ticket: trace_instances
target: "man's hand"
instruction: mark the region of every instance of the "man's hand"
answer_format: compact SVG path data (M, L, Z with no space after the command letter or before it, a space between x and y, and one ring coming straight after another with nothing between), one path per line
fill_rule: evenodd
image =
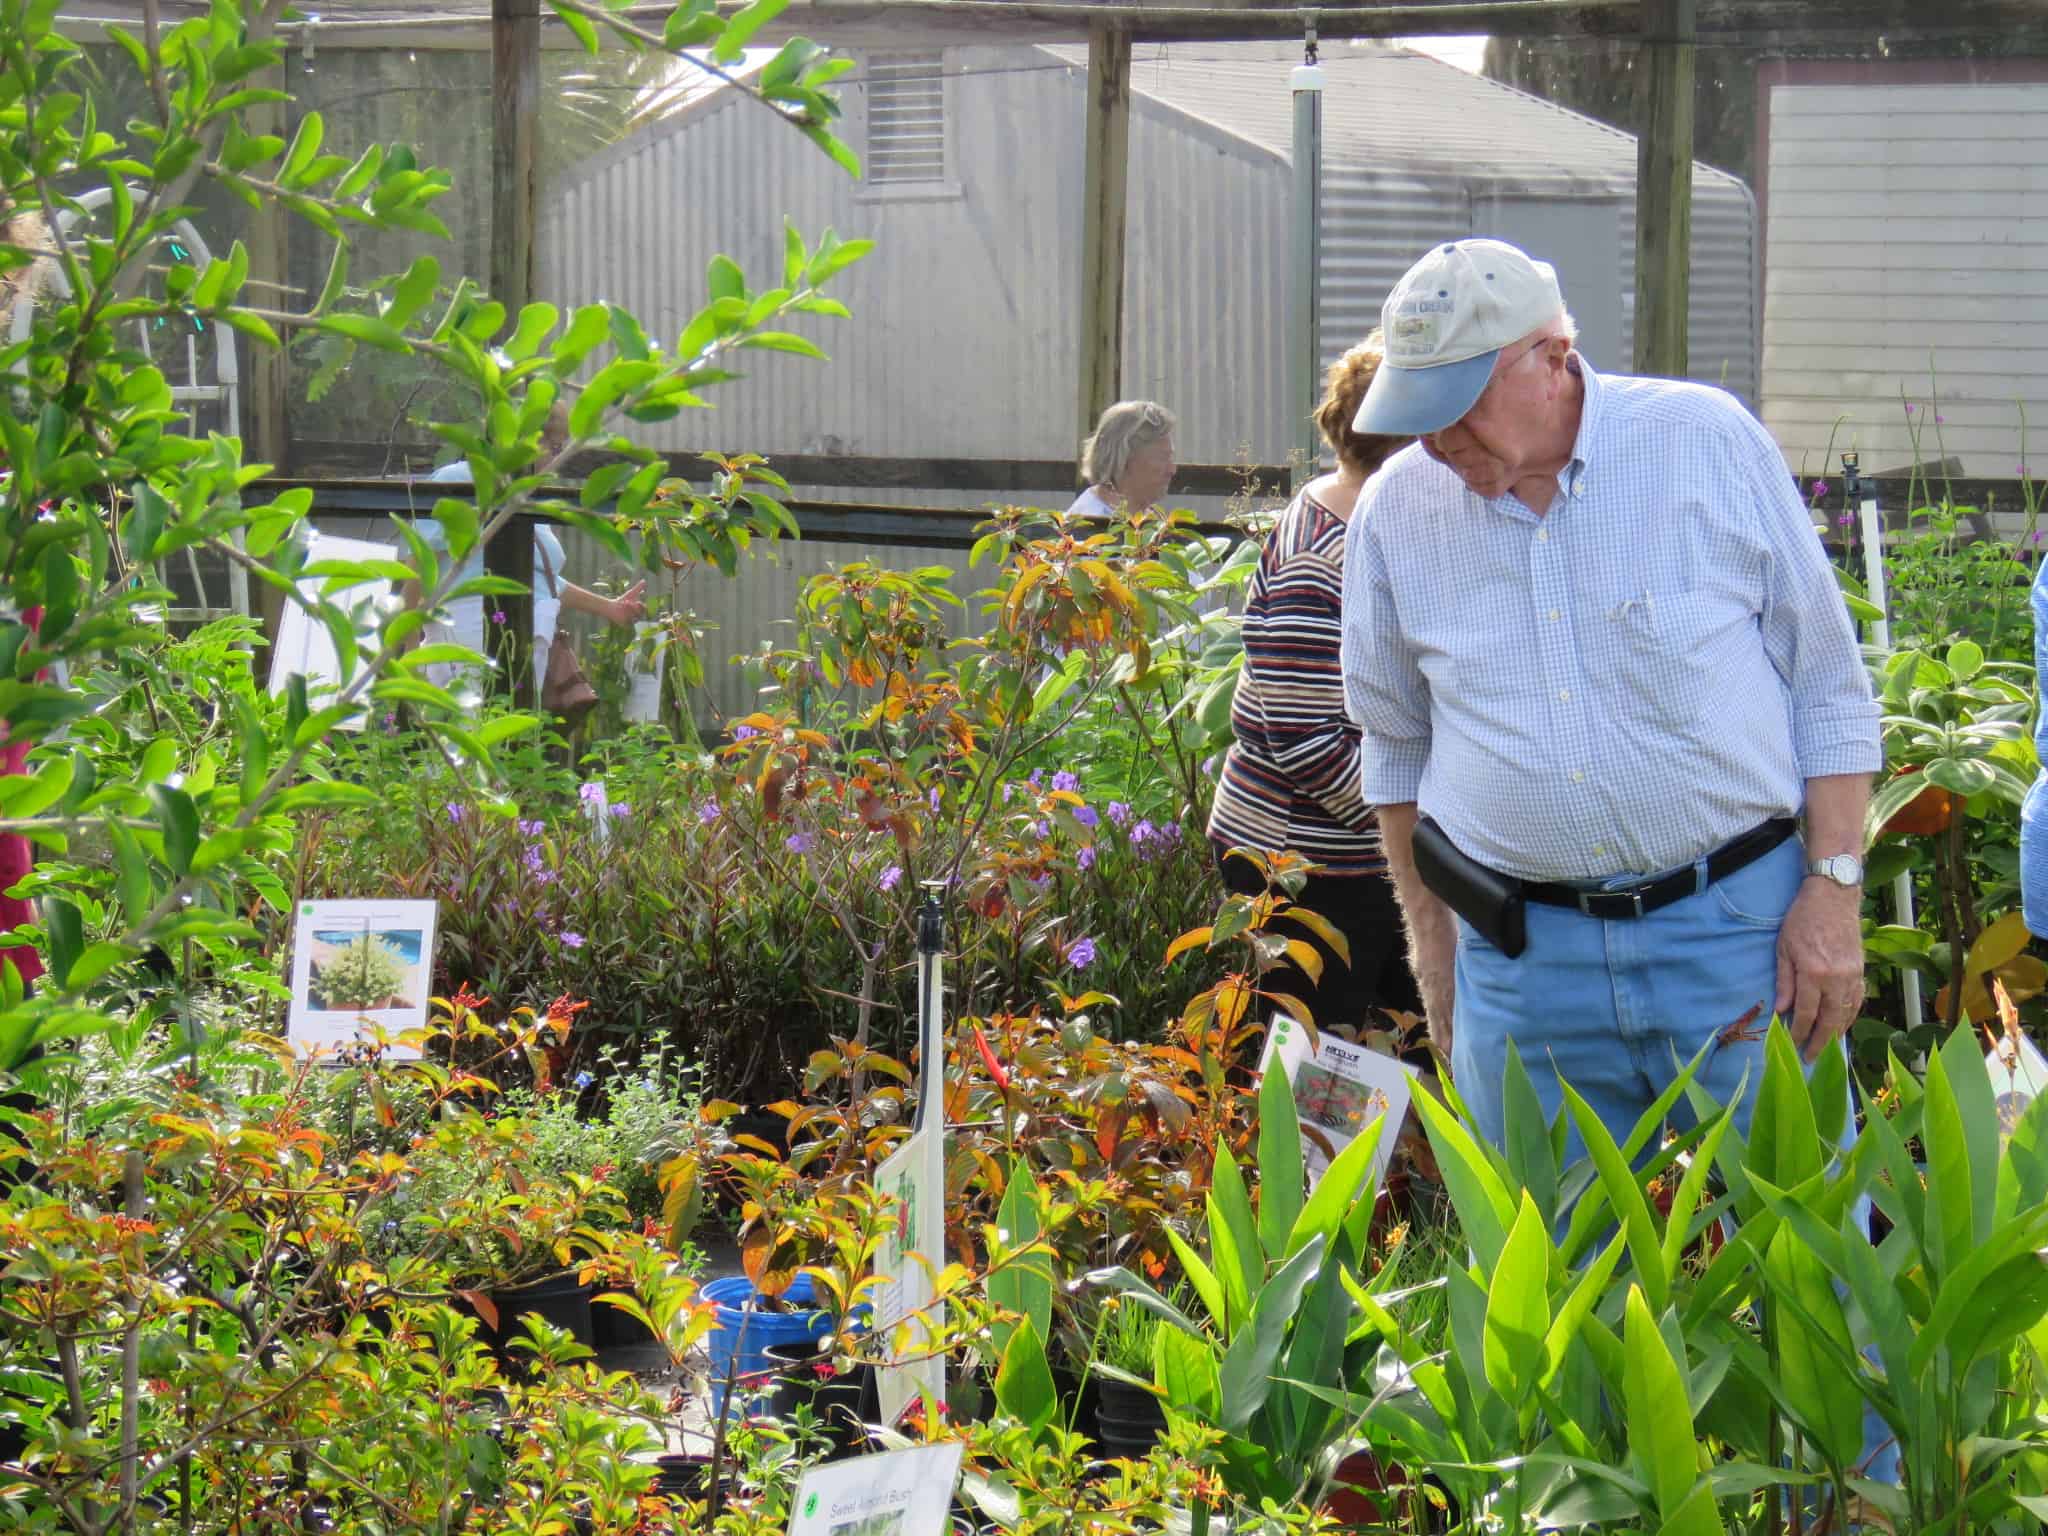
M1806 1061L1811 1063L1854 1022L1864 998L1864 955L1861 928L1862 889L1842 886L1821 877L1807 877L1781 925L1777 954L1777 994L1774 1007Z
M1424 965L1417 981L1424 1008L1430 1043L1447 1068L1451 1058L1453 1035L1455 941L1453 937L1453 955L1434 966Z

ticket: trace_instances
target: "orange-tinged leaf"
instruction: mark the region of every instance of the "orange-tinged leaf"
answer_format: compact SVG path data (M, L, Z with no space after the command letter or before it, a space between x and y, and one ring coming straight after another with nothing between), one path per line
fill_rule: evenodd
M1320 982L1325 967L1321 953L1311 944L1302 940L1288 940L1285 945L1285 951L1289 959L1313 982Z
M1205 925L1183 933L1173 940L1165 954L1163 964L1170 964L1181 954L1198 946L1205 946L1209 943L1214 927Z
M487 1293L472 1289L458 1289L455 1293L475 1312L488 1331L495 1334L499 1331L499 1316L497 1306Z

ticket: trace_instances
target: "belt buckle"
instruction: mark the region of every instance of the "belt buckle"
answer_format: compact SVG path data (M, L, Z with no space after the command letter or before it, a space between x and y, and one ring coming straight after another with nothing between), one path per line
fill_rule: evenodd
M1595 911L1591 904L1597 898L1628 898L1634 910L1626 915L1639 920L1645 915L1642 888L1638 886L1624 891L1606 890L1597 890L1584 891L1579 894L1578 905L1583 915L1604 920L1611 920L1602 913Z

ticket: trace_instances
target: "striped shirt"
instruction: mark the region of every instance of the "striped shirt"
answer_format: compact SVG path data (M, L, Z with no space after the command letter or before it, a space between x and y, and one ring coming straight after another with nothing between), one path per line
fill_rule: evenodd
M1585 880L1660 872L1690 862L1769 818L1799 813L1809 777L1873 772L1882 765L1879 716L1835 575L1774 441L1736 399L1718 389L1670 380L1599 376L1574 353L1585 394L1579 430L1558 498L1541 518L1511 493L1487 502L1416 445L1397 454L1364 489L1347 544L1343 656L1349 709L1367 730L1363 794L1373 805L1417 802L1469 856L1495 869L1533 880Z
M1346 717L1340 659L1345 519L1302 492L1294 499L1268 536L1241 621L1245 658L1231 709L1235 742L1227 754L1208 829L1212 841L1267 853L1292 850L1316 862L1325 874L1352 876L1385 871L1376 819L1360 784L1360 730Z

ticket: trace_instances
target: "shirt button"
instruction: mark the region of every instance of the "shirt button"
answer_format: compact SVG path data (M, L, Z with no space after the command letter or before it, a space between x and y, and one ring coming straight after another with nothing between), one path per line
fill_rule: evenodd
M1553 622L1558 621L1560 617L1560 610L1553 608L1547 615L1548 619Z
M1538 542L1547 542L1549 538L1549 533L1547 528L1542 528L1537 531L1536 538Z
M1558 696L1561 701L1569 701L1571 697L1570 689L1560 689Z
M1595 857L1604 856L1605 850L1604 845L1595 845L1592 850Z
M1575 783L1583 782L1585 776L1583 771L1574 770L1571 775L1571 781Z

